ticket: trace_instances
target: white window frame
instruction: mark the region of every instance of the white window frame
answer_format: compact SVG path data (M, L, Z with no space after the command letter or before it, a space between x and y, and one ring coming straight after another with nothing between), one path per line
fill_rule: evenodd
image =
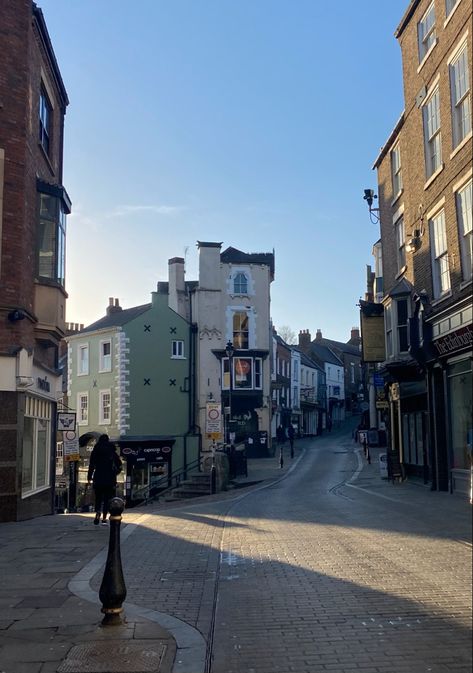
M263 390L263 362L262 358L255 357L253 360L253 388L257 390Z
M454 10L459 6L460 0L446 0L445 3L445 9L446 19L448 20L452 14Z
M87 391L77 392L77 424L83 426L88 425L89 411L89 394ZM85 400L85 405L82 405L82 400Z
M86 344L82 343L77 345L77 376L84 376L89 374L89 345L87 342ZM86 357L82 357L84 353L86 353Z
M417 25L418 45L419 63L422 63L436 43L436 33L435 24L436 20L435 13L435 4L433 0L431 3Z
M247 296L248 294L249 281L248 276L245 272L240 270L236 272L233 278L233 295L243 295ZM244 283L240 280L243 278L244 279ZM236 287L238 282L238 288Z
M112 342L111 338L100 341L99 348L99 371L100 373L112 371ZM104 354L104 347L107 343L110 347L110 353L107 355Z
M394 224L396 240L396 250L397 270L398 275L405 269L406 263L405 236L404 218L402 213L398 218Z
M441 129L440 106L440 93L438 83L426 100L423 106L424 145L426 178L429 178L442 168L442 146Z
M402 193L403 189L400 145L398 142L393 148L390 153L391 161L391 177L392 181L393 201Z
M467 40L463 39L459 45L454 51L448 62L449 66L450 87L451 93L452 138L452 146L454 150L457 147L471 134L472 130L471 99L470 82L468 62L468 57Z
M451 293L451 284L446 229L445 212L443 208L429 218L429 223L431 258L431 264L433 287L433 299L439 299Z
M411 302L409 296L405 295L394 299L391 299L389 303L385 305L384 317L385 321L385 334L386 356L387 360L408 354L409 345L410 341L409 336L409 320L412 314L411 307ZM406 301L406 323L399 324L398 311L399 302ZM401 350L401 329L406 331L406 346L405 350Z
M393 357L395 352L394 343L393 320L393 305L392 301L385 305L384 313L385 331L385 336L386 356L388 360Z
M184 340L172 340L171 355L171 359L186 359L185 357L184 344Z
M472 212L472 201L473 183L471 179L455 192L455 197L461 256L462 274L462 278L464 282L468 282L472 280L473 244L473 240L472 221L473 217Z
M24 420L32 421L31 485L27 488L24 487L25 472L25 465L22 466L22 489L21 494L22 498L28 497L33 494L46 490L50 487L51 439L51 402L27 396L26 399ZM41 429L44 432L45 440L43 461L44 475L44 483L38 483L39 447L39 433ZM45 426L40 429L40 425Z
M111 389L103 389L99 391L99 425L111 425L112 410L112 406ZM108 418L106 418L105 411L104 399L107 395L109 399L108 411L109 410Z

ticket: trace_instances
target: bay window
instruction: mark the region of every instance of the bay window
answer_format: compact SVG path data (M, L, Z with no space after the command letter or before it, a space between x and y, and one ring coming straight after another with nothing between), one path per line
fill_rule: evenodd
M66 216L70 211L70 202L63 188L37 180L39 206L38 221L37 264L37 272L39 280L57 284L64 287L65 283L66 218Z

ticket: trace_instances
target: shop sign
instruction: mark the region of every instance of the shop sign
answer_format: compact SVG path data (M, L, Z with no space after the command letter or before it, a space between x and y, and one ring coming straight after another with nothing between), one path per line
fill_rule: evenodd
M473 346L473 332L472 325L467 325L444 336L433 341L435 347L439 356L445 355L449 355L461 349Z
M162 459L169 460L173 449L169 446L163 446L161 447L139 447L135 448L129 447L125 447L121 448L121 454L125 459L132 458L138 461L145 461L149 462Z
M64 412L57 412L57 431L63 431L74 430L76 425L76 413Z
M385 360L385 337L384 318L383 314L367 316L361 311L361 318L362 340L362 354L364 362L381 362Z

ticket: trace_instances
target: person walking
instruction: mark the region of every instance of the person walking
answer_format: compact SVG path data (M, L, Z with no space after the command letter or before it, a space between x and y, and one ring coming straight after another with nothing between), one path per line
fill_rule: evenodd
M280 446L279 453L279 460L280 468L282 469L284 465L284 460L283 449L285 441L286 435L285 430L281 424L277 427L276 434L277 442Z
M290 456L292 460L294 457L294 447L295 431L293 426L291 422L288 428L288 436L290 444Z
M91 454L88 472L88 486L92 481L95 494L95 512L94 525L99 525L102 513L102 525L107 525L107 518L109 503L110 499L115 495L117 479L117 475L122 471L122 463L116 451L115 447L110 441L108 435L102 434L99 438L93 449Z

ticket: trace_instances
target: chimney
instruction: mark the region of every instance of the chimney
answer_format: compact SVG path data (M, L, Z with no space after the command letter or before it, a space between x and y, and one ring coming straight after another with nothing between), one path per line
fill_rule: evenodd
M319 329L317 329L316 332L316 341L320 342L321 340L322 342L322 331Z
M311 339L311 335L309 330L303 330L299 332L299 346L304 353L306 354L308 353L310 349Z
M168 288L168 304L170 308L180 315L186 315L181 311L185 310L184 302L185 298L185 259L180 257L175 257L168 260L168 277L169 281Z
M202 242L198 241L197 245L199 249L199 290L221 290L220 284L221 280L220 273L220 250L223 243L209 242Z
M120 307L118 298L114 298L110 297L109 300L109 304L106 310L106 315L109 316L114 313L116 313L122 311L122 307Z
M352 327L351 332L351 340L356 340L360 338L359 329L358 327Z

